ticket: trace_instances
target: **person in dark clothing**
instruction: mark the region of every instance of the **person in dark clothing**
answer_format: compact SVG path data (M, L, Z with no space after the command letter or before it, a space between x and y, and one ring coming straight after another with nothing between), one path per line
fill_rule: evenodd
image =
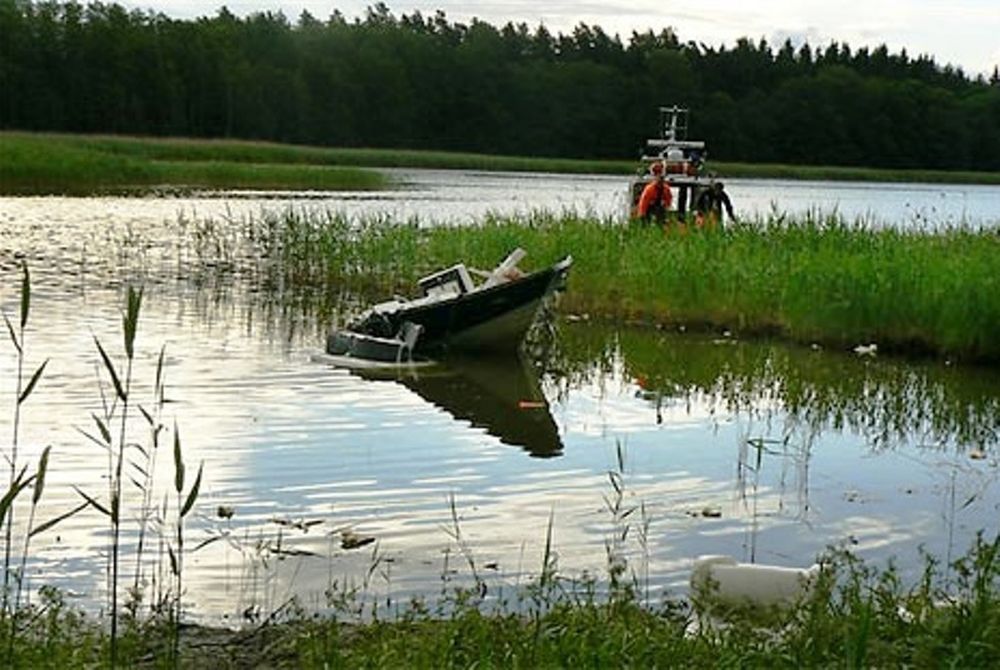
M731 220L737 220L732 207L731 201L721 181L712 181L708 188L699 194L695 203L696 216L699 225L706 225L713 226L722 222L723 218L723 208Z

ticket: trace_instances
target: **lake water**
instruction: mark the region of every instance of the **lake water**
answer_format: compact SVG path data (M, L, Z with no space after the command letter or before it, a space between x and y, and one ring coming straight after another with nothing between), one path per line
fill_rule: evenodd
M611 175L564 175L435 170L386 170L400 187L386 192L214 192L185 197L147 198L0 198L0 224L17 222L18 227L31 226L74 233L112 222L146 232L160 228L163 221L174 221L180 214L190 219L223 217L233 219L258 214L263 208L292 207L310 210L334 210L357 216L387 216L397 220L417 219L422 222L469 223L489 214L509 215L528 214L536 210L567 211L617 219L627 211L625 178ZM932 228L954 226L1000 226L1000 186L929 184L876 184L868 183L730 179L726 183L738 217L750 219L784 213L796 217L809 213L839 214L851 223L859 219L874 225Z
M624 501L643 508L649 530L644 544L637 541L640 512L629 518L633 529L623 550L653 596L683 593L693 557L709 552L786 565L807 565L829 545L845 546L877 562L895 556L906 575L920 569L919 546L944 559L964 553L977 532L997 533L1000 378L995 372L954 368L942 362L914 363L640 329L612 329L564 317L555 339L523 359L458 364L386 378L362 377L314 359L332 316L306 300L261 292L233 277L224 282L190 279L176 217L238 219L242 215L290 205L456 221L488 211L506 212L571 206L609 216L618 206L619 179L430 172L414 174L408 191L386 194L203 197L184 199L102 198L0 198L0 306L12 319L18 312L19 258L30 261L34 288L27 344L28 370L49 359L43 378L23 408L20 462L34 462L44 445L52 445L50 472L38 519L53 518L82 500L74 487L107 500L107 455L83 434L97 432L91 415L103 411L96 337L121 361L121 285L140 268L146 292L139 329L134 393L149 410L157 356L165 346L166 436L158 451L156 501L173 486L173 422L178 426L190 484L200 462L205 474L199 501L186 526L186 547L214 540L186 557L185 584L192 613L209 618L264 614L297 594L308 606L323 607L328 585L367 581L366 592L400 602L411 594L439 594L444 576L462 579L469 567L454 536L455 523L491 593L513 589L538 573L550 518L560 573L602 575L614 522L604 505L620 452L624 454ZM805 209L835 202L842 213L869 211L897 222L909 216L903 202L967 220L997 221L997 190L963 187L884 187L734 182L729 187L736 201L768 208L767 194ZM33 540L30 582L63 587L88 609L101 605L108 522L90 509ZM0 347L0 407L12 410L16 357L7 339ZM344 529L378 542L353 551L341 547ZM126 581L134 572L134 534L124 543ZM6 453L13 411L2 411L0 429ZM150 443L139 417L128 434L138 444ZM152 540L147 555L153 563L163 547Z

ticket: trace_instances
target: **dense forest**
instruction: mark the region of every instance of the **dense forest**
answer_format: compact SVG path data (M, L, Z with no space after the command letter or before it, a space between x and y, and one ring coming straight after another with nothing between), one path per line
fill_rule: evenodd
M364 18L348 21L338 11L322 21L304 12L294 23L280 13L257 13L241 19L224 8L211 17L180 21L158 13L130 11L118 5L0 0L0 128L13 129L245 138L325 145L440 149L540 156L623 158L636 156L643 140L656 132L658 105L679 103L692 108L691 133L708 140L715 159L761 162L1000 170L1000 76L970 78L960 69L936 64L932 58L832 43L824 47L780 45L746 39L728 47L684 42L672 31L633 33L626 41L582 23L569 34L552 34L541 26L451 22L444 14L395 16L384 4L372 5Z

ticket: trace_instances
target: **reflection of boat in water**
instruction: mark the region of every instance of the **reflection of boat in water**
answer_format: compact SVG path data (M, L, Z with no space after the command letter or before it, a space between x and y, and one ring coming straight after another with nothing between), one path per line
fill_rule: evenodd
M572 261L569 257L549 267L526 275L517 269L517 264L526 253L517 248L493 272L480 272L459 264L421 279L422 297L411 300L395 299L375 305L343 329L332 333L328 338L326 350L331 355L383 361L397 361L415 356L419 357L456 351L516 351L533 321L543 299L563 286ZM473 283L469 273L480 273L485 280L477 286Z
M523 447L534 457L549 457L561 455L563 446L536 373L517 355L505 356L449 359L448 363L427 368L403 369L357 369L354 373L366 379L391 379L407 387L435 406L442 408L458 420L470 422L472 426L482 428L505 444Z

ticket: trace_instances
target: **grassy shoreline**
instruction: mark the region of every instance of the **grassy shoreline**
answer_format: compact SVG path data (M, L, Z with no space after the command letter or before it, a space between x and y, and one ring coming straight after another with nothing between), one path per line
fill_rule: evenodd
M200 189L349 190L374 190L388 188L390 181L378 172L349 166L320 164L293 160L279 152L248 152L239 144L195 142L188 147L185 143L139 139L19 133L0 133L0 195L86 195L110 193L138 193Z
M176 631L168 622L152 619L129 620L121 640L119 662L125 667L425 668L441 667L527 668L544 667L879 667L995 667L1000 660L1000 539L978 540L965 555L946 566L927 556L922 577L907 585L891 564L880 569L843 550L829 550L820 560L823 569L809 596L786 609L716 609L710 593L687 600L643 601L640 584L626 574L606 590L547 571L521 597L520 604L487 604L475 587L444 591L439 602L416 602L362 612L341 610L314 617L295 607L263 624L235 630L187 625ZM12 667L108 667L108 635L97 620L89 619L68 605L60 594L48 591L40 604L24 609L25 628L11 648L0 628L0 645L9 650Z
M0 131L0 194L78 194L166 185L209 188L249 188L351 190L387 188L391 184L382 176L360 168L424 168L580 174L633 175L638 162L485 155L472 153L399 149L340 148L288 145L259 141L181 138L164 138ZM758 164L711 161L707 167L727 177L761 179L767 178L847 181L1000 184L1000 173L918 170L894 170L859 167Z
M394 292L411 293L418 277L458 262L489 269L518 245L529 252L525 268L538 268L571 254L575 261L560 309L598 317L667 326L730 331L737 336L777 336L800 343L848 350L875 342L879 350L994 365L1000 362L1000 340L994 335L1000 319L1000 278L996 273L996 260L1000 255L1000 238L995 231L948 230L943 232L872 230L837 219L763 220L713 230L643 227L563 214L540 213L524 217L488 218L476 226L424 227L379 220L360 224L341 216L288 211L246 220L241 234L255 246L254 257L264 253L275 261L270 271L282 273L285 285L332 292L345 286L379 295ZM203 228L202 234L226 236L225 222Z

